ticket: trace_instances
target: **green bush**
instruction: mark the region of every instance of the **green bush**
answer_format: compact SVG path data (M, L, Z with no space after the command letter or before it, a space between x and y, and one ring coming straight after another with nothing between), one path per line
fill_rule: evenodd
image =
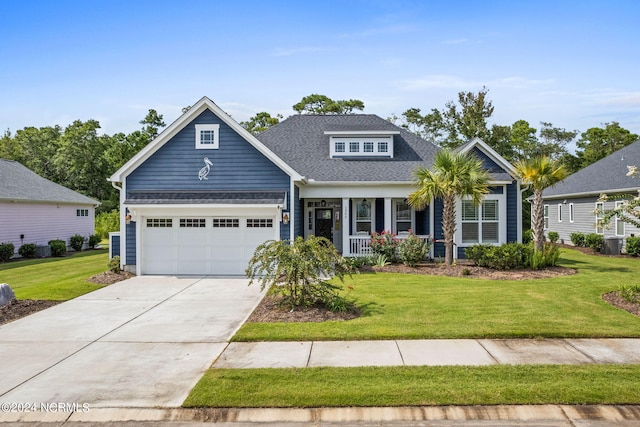
M245 272L251 284L256 280L260 282L262 288L268 287L282 297L282 304L291 310L308 308L313 306L320 305L330 309L339 305L336 298L343 298L338 294L341 288L327 281L327 277L335 277L342 281L345 274L350 274L350 265L339 253L333 244L327 238L312 236L306 239L298 237L292 242L284 240L270 240L258 246L253 255Z
M533 231L532 229L528 229L523 231L522 242L523 244L527 244L533 241Z
M93 249L95 248L97 244L99 244L101 240L102 240L100 236L96 234L93 234L92 236L91 234L88 240L88 244L89 248Z
M585 246L590 248L597 252L600 252L602 248L604 243L604 236L596 233L590 233L585 236Z
M27 258L35 258L37 255L37 248L36 244L31 243L29 244L24 244L19 247L18 252L22 257Z
M62 240L52 240L48 242L51 250L51 256L54 257L61 257L65 255L67 247L66 246L66 242Z
M372 232L371 237L370 246L373 253L375 256L384 255L389 262L396 262L398 258L397 255L397 248L400 242L396 235L390 232L384 231L381 233Z
M118 256L114 256L114 257L110 259L108 265L109 271L116 273L120 273L121 272L120 263L120 257Z
M81 235L77 234L70 237L70 245L73 250L78 252L81 251L85 241L85 237Z
M560 253L560 248L558 245L551 243L545 243L542 251L535 251L531 246L527 260L527 264L530 268L535 270L553 266L556 266L559 259Z
M518 243L507 243L499 246L495 246L487 244L481 245L475 245L465 249L465 254L467 258L472 260L475 265L500 270L505 270L523 268L528 265L527 261L531 250L530 246Z
M573 245L579 247L584 247L585 245L586 237L584 233L576 232L570 234L570 239Z
M636 257L640 254L640 237L636 236L631 236L633 237L627 237L625 243L625 250L627 254Z
M413 267L425 259L431 245L428 239L425 241L414 234L410 234L409 237L401 241L397 248L398 257L402 263L408 266Z
M6 242L8 243L0 243L0 262L5 262L9 261L14 254L15 248L16 247L12 244L14 243Z
M554 231L549 231L547 236L550 242L552 243L556 243L559 239L559 233Z
M109 232L119 231L120 227L120 218L118 210L113 210L110 212L103 212L97 215L95 219L95 234L103 238L108 238Z
M634 285L621 285L619 289L620 296L622 296L626 300L631 303L640 303L640 285L636 284Z

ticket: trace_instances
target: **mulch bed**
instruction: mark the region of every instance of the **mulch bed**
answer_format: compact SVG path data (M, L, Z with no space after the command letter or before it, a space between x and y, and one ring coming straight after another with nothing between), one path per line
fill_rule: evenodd
M636 303L632 303L623 298L618 291L610 292L602 295L603 300L612 305L616 307L626 311L636 316L640 317L640 304Z
M7 305L0 308L0 325L10 322L61 303L63 301L37 300L20 300L14 299ZM127 272L115 273L108 271L91 277L89 281L99 284L108 285L127 279L136 275Z

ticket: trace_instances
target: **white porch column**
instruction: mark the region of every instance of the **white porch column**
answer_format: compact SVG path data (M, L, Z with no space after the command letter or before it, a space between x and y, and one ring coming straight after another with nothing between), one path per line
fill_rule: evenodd
M342 198L342 248L343 256L347 256L351 255L350 250L350 233L349 233L351 222L349 214L350 208L350 198Z
M392 231L392 202L391 198L385 198L384 201L384 231Z

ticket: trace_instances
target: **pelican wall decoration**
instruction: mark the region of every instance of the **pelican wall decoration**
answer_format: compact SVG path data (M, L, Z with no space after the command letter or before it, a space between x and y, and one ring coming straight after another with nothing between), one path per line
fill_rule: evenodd
M204 157L203 162L204 160L205 166L199 171L198 176L199 180L205 180L209 179L207 177L210 172L212 164L212 162L207 158L209 157Z

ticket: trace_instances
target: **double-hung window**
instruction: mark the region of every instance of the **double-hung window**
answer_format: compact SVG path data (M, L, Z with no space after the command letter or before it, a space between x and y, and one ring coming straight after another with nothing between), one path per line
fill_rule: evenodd
M499 200L484 200L480 206L475 206L471 200L462 200L462 243L499 243Z
M625 222L620 219L620 215L616 215L615 218L615 224L616 236L624 236L625 234ZM616 201L615 204L615 208L616 210L622 208L622 207L624 203L623 201Z
M544 228L546 231L549 227L549 205L544 205L543 212L544 224Z
M412 228L412 212L407 200L403 200L395 201L395 229L396 233L407 232Z
M595 217L596 229L596 233L600 234L604 234L604 228L601 223L601 220L605 219L604 218L604 203L602 202L597 202L596 204Z
M371 233L372 213L371 204L367 199L363 199L356 202L356 216L355 220L356 222L355 227L357 233Z

